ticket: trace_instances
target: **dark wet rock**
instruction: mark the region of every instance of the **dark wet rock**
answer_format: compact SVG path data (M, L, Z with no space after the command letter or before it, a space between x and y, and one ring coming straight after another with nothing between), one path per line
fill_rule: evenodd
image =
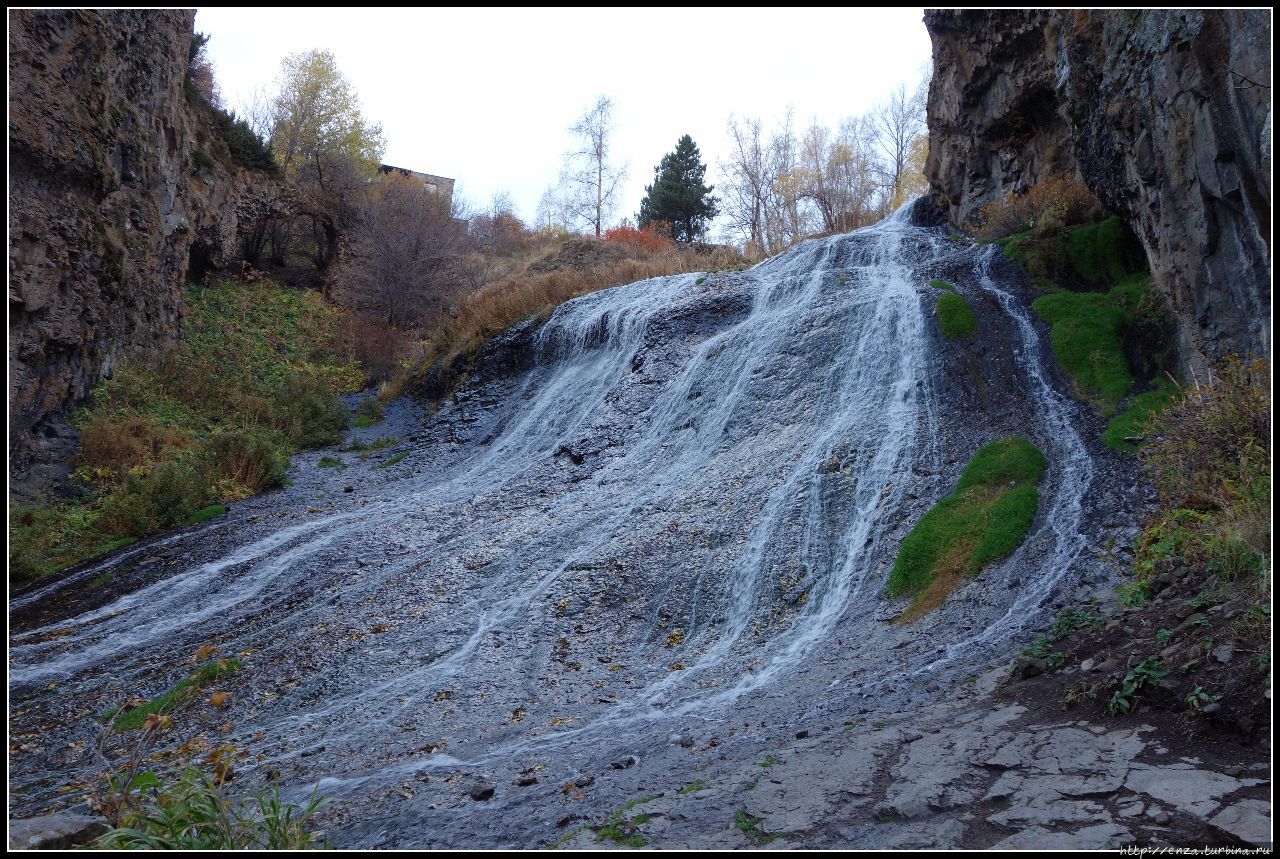
M483 784L477 784L471 790L469 794L470 798L475 801L486 801L492 798L496 792L494 786Z
M62 812L36 817L9 821L8 846L10 850L61 850L89 843L109 830L108 822L101 817L77 813Z
M582 774L575 779L574 782L575 786L582 788L589 787L595 783L595 776L588 774Z
M535 785L539 783L539 780L536 775L530 774L521 774L514 780L513 784L520 787L527 787Z

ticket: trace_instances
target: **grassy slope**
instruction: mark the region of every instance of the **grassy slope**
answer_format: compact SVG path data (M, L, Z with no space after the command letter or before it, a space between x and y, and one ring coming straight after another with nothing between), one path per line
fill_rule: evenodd
M83 449L73 464L89 493L81 499L12 508L10 526L10 570L12 583L30 580L111 550L149 533L212 516L211 504L242 498L280 483L290 454L299 448L336 442L347 418L334 394L362 387L363 374L355 364L334 354L329 346L338 314L316 294L271 285L230 283L189 291L183 342L156 364L133 363L122 367L96 388L89 405L72 416L82 435Z

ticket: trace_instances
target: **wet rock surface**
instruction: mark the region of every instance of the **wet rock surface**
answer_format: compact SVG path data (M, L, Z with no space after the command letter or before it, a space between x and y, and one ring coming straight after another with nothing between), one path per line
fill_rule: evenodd
M1071 832L1117 778L1112 769L1051 771L1094 733L1052 724L1027 741L1025 759L1000 770L993 736L1026 731L1016 710L949 699L958 690L991 690L981 666L1004 670L1015 644L1068 600L1101 594L1115 582L1111 564L1087 548L1125 534L1145 497L1131 460L1101 448L1098 421L1066 396L1016 274L999 257L897 218L862 232L808 243L747 272L656 279L570 301L524 342L525 372L479 372L435 416L403 401L361 439L396 438L380 450L306 453L295 458L288 488L237 504L225 517L132 547L11 599L12 809L24 817L82 799L96 772L86 747L102 730L94 717L117 703L158 695L183 676L202 644L244 665L218 682L231 703L216 710L200 698L178 711L156 754L173 767L223 744L247 751L235 764L237 790L279 776L287 798L304 803L314 785L329 799L322 824L340 847L531 847L549 844L647 794L662 793L662 816L626 824L658 844L989 844L1032 826ZM931 503L947 493L980 445L1011 432L1028 435L1049 457L1037 519L1023 548L960 587L943 607L911 625L891 623L907 604L881 596L898 541ZM975 307L979 335L948 342L937 332L930 279L945 275ZM1015 813L987 795L999 779L1044 782L1035 804ZM1128 734L1095 743L1100 762L1132 751ZM1224 817L1219 828L1248 826L1247 807ZM1108 828L1080 836L1089 843L1121 836ZM84 587L108 568L115 574L105 587ZM1227 812L1234 789L1204 813ZM928 771L926 756L955 761ZM335 454L343 468L316 467Z

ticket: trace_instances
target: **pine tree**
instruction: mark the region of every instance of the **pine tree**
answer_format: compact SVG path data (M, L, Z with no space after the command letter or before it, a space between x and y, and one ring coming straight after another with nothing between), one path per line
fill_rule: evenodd
M705 234L709 221L715 217L717 199L710 194L713 188L703 184L706 166L700 160L700 151L687 133L680 138L674 151L664 156L655 170L655 182L648 186L637 217L638 225L643 228L652 222L665 222L670 224L672 238L681 242L695 242Z

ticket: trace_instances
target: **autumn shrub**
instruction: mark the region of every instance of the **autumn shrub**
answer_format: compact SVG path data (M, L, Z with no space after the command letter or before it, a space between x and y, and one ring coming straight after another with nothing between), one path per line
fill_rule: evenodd
M120 481L131 469L150 466L175 456L195 443L192 433L180 428L166 426L153 416L145 414L126 414L119 417L108 414L97 414L80 430L81 449L71 462L81 477L97 483Z
M288 464L290 451L286 443L273 433L262 430L230 429L213 435L206 445L204 455L208 478L217 490L217 497L231 499L243 497L282 484Z
M1102 214L1101 204L1083 182L1074 176L1062 174L1048 178L1019 194L1010 194L981 208L977 219L976 238L985 241L994 241L1031 229L1041 235L1060 231L1064 228L1100 218Z
M605 241L619 243L649 253L661 253L674 251L677 245L671 238L671 224L661 221L654 221L641 228L622 226L606 230L603 237Z
M130 473L122 484L111 493L103 508L101 526L112 533L135 537L140 537L158 530L181 524L210 500L208 484L198 470L186 461L165 462L144 473Z
M271 425L297 446L306 449L336 443L347 426L348 416L346 409L336 400L330 387L323 379L307 374L292 374L280 380L274 392Z
M45 499L11 510L9 567L15 581L41 576L116 548L137 537L187 522L211 502L240 498L281 483L288 456L295 448L337 442L348 418L336 395L365 387L365 374L355 360L333 348L339 313L317 294L279 287L269 282L225 283L189 289L182 341L154 362L126 362L96 386L88 403L73 413L72 422L81 432L83 448L74 461L74 476L83 482L78 497L61 501Z
M375 397L365 396L354 410L353 425L362 428L370 427L383 419L385 411L381 402Z
M33 504L11 505L9 523L9 576L11 584L20 584L42 577L65 567L119 548L134 542L136 538L121 534L113 534L102 527L100 507L75 502L44 499Z
M364 368L367 383L379 384L397 376L420 351L413 337L401 329L371 320L355 312L344 312L335 327L332 350Z

